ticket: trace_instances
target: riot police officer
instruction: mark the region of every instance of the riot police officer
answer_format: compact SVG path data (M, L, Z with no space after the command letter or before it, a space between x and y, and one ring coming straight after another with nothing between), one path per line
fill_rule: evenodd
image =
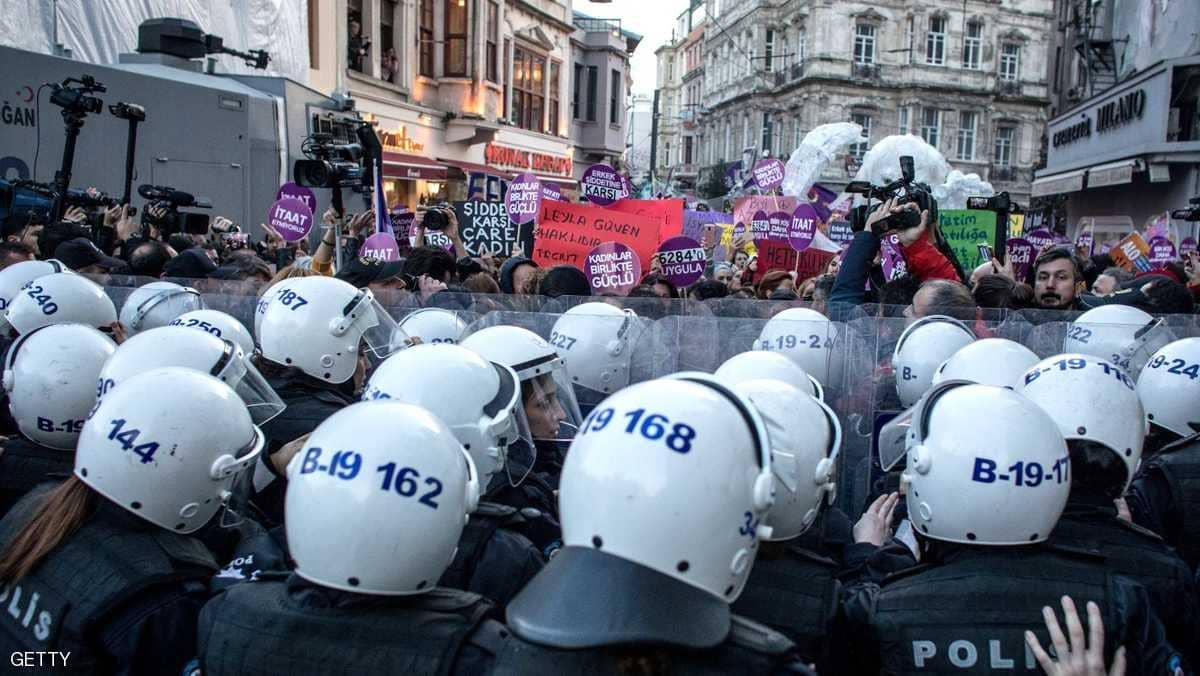
M43 327L18 338L5 356L3 384L10 410L21 435L3 441L0 451L0 517L6 514L17 501L36 486L46 481L61 481L70 476L74 466L74 451L84 424L95 403L97 392L97 376L103 364L117 347L112 340L95 329L77 323Z
M1021 393L1046 411L1057 424L1067 442L1071 458L1071 489L1066 508L1051 536L1051 542L1100 552L1105 558L1105 566L1142 584L1149 594L1155 612L1166 627L1170 641L1193 661L1198 637L1195 587L1190 569L1166 543L1155 533L1120 518L1114 500L1123 495L1140 463L1148 420L1131 379L1113 364L1097 357L1079 354L1060 354L1041 361L1026 372ZM1088 405L1081 405L1081 394L1087 392Z
M641 334L647 327L647 322L628 309L619 309L607 303L591 302L572 307L558 318L551 331L551 345L562 360L574 386L581 413L586 414L603 398L630 384L634 352Z
M948 380L932 388L917 405L907 437L906 496L922 564L886 579L881 586L867 580L853 584L844 605L855 643L850 653L860 662L854 673L914 674L932 672L992 673L998 669L1037 674L1036 662L1025 648L1025 631L1033 631L1044 644L1048 638L1039 623L1043 607L1055 605L1062 596L1099 603L1111 641L1106 642L1106 663L1118 646L1125 646L1134 673L1173 673L1182 660L1168 642L1143 586L1105 568L1100 555L1044 545L1067 502L1071 477L1070 454L1055 422L1035 404L1011 390Z
M1131 485L1128 503L1134 522L1155 531L1177 550L1186 563L1195 571L1200 564L1200 427L1200 378L1195 377L1200 368L1200 338L1187 338L1167 344L1148 361L1137 383L1137 392L1147 414L1151 431L1147 441L1149 457Z
M420 407L389 401L372 401L351 405L323 422L289 464L285 527L296 571L289 576L262 576L256 581L234 585L212 599L201 613L198 642L200 670L210 676L233 674L434 673L484 673L491 659L487 651L474 645L477 633L486 635L489 646L504 645L503 627L491 619L492 604L477 594L438 587L466 521L477 502L479 487L472 460L442 421Z
M311 432L329 416L355 401L356 392L361 386L371 359L382 360L388 353L390 340L397 326L385 309L377 303L369 289L358 289L343 281L327 277L315 276L287 279L272 286L260 304L262 315L258 336L260 356L256 363L286 406L284 412L262 428L267 437L267 456L272 456L287 444ZM280 479L287 460L269 458L255 474L256 504L272 526L282 521L282 506L285 487Z
M203 299L197 290L171 282L160 281L149 283L136 288L126 299L120 311L119 320L125 328L127 335L131 337L143 331L168 325L177 318L186 313L206 308Z
M512 639L497 649L493 674L567 673L620 673L625 665L647 665L655 673L764 673L800 669L791 641L769 628L731 614L729 603L737 600L750 574L761 540L771 536L771 527L762 522L772 503L773 476L769 441L763 421L751 403L706 374L680 374L676 377L640 383L617 392L599 404L580 429L567 456L560 485L565 546L509 605L506 616Z
M179 673L195 648L197 616L206 596L206 581L217 568L213 556L194 535L207 525L232 497L230 489L235 476L256 461L264 440L238 397L216 378L184 368L163 368L144 373L105 397L81 429L72 477L55 488L30 492L0 523L0 596L9 611L0 615L0 652L51 651L69 654L68 668L84 673Z
M102 287L84 276L69 272L59 272L41 276L25 284L9 303L5 311L5 319L13 335L21 335L47 325L77 323L110 332L117 319L115 306Z

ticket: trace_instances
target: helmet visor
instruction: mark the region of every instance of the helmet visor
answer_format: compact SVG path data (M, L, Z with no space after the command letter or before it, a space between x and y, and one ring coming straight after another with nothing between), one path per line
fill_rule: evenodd
M264 377L253 364L248 356L243 353L230 341L224 341L226 345L226 354L214 368L212 374L234 389L246 406L255 425L264 425L283 411L286 405Z
M484 414L492 419L488 431L503 454L503 467L510 485L515 487L521 484L532 469L536 460L536 450L522 403L522 389L514 371L510 367L491 362L499 377L499 387L495 396L484 408ZM482 483L490 483L491 477L485 477Z
M222 507L219 524L222 529L235 528L243 522L245 517L250 511L250 500L252 493L252 478L256 464L265 447L266 437L257 425L253 429L253 435L250 441L232 457L224 455L213 468L211 478L225 486L222 496Z
M403 341L398 345L393 343L393 337L398 331L397 323L383 306L376 301L369 289L362 289L343 310L343 320L348 324L356 323L363 329L362 338L367 348L367 356L377 363L391 354L403 345Z
M531 377L521 382L523 411L534 441L571 442L582 421L574 389L560 360L555 359L552 367L546 372Z

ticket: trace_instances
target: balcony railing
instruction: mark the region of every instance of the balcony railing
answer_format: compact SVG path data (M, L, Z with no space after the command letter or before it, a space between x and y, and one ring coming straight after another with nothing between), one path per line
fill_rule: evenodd
M997 81L997 93L1001 96L1020 96L1022 92L1020 82L1016 80L1004 80L1002 79Z

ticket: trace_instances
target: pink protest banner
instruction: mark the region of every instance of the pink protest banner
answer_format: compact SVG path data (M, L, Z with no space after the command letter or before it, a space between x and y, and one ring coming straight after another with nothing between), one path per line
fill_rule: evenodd
M637 255L639 260L650 261L660 241L659 231L662 223L656 218L625 213L587 204L560 202L547 200L542 203L534 233L532 259L540 266L572 265L582 271L586 255L595 247L607 242L617 242L629 246Z

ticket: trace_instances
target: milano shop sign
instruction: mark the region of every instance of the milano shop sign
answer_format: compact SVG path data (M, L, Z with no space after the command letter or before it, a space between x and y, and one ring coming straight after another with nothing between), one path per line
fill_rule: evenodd
M1050 122L1047 171L1060 171L1081 168L1138 154L1144 146L1164 143L1166 139L1166 119L1171 70L1167 68L1150 73L1102 94Z

